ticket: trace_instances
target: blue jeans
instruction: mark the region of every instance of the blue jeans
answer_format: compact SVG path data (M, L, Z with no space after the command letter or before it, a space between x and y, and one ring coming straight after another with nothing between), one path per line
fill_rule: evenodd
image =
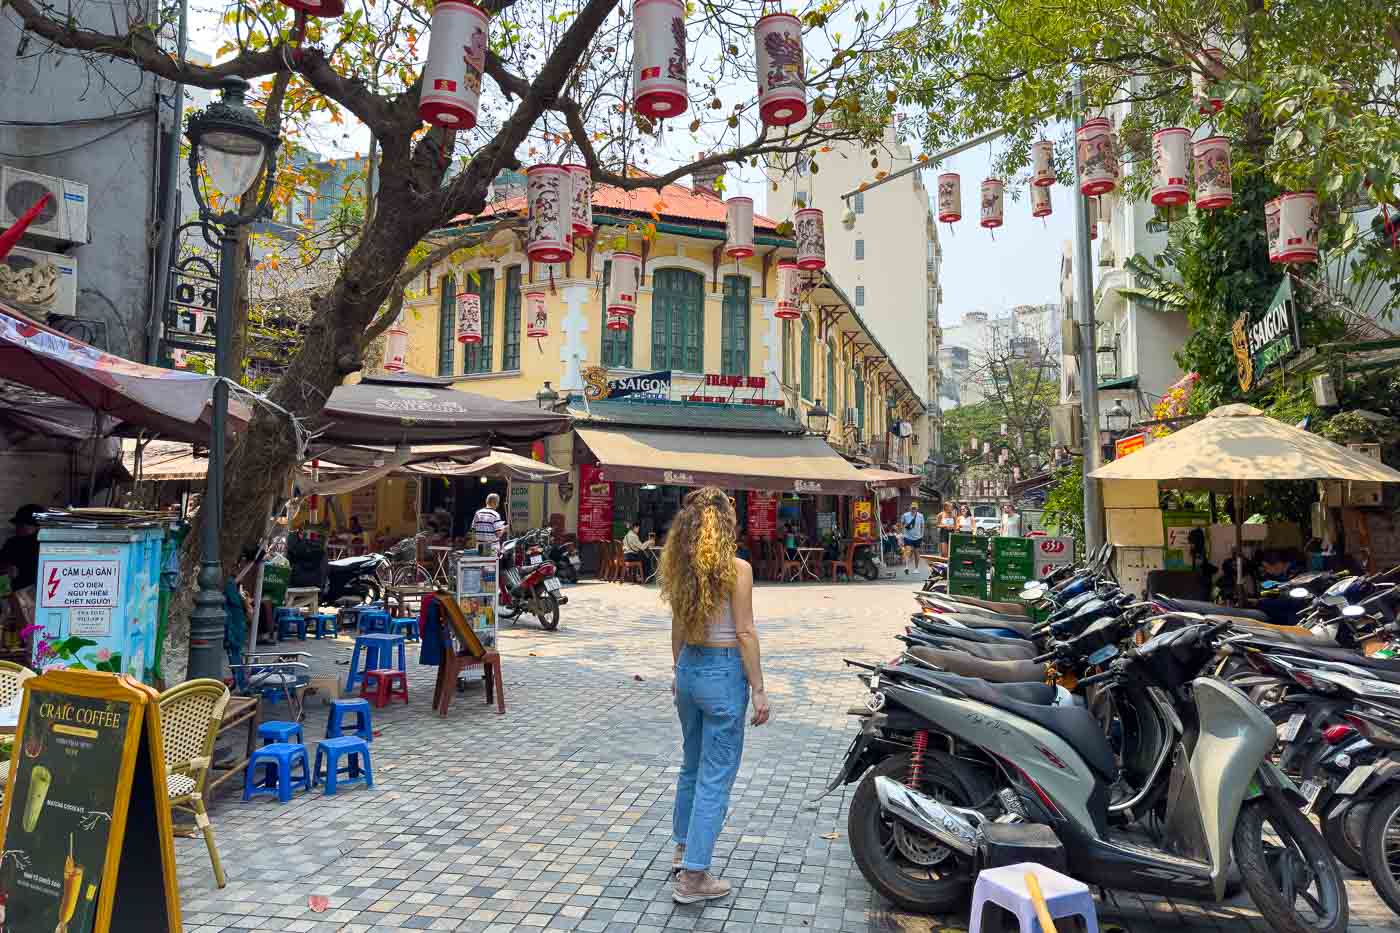
M673 823L673 842L687 846L681 868L697 871L709 869L712 853L726 816L730 793L738 770L743 748L749 688L738 648L714 648L686 645L683 649L676 670L676 702L684 740L683 764L678 780Z

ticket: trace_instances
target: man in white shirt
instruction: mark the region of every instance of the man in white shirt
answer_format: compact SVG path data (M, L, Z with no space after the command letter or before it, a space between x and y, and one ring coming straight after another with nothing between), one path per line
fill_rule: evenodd
M499 541L504 537L506 525L498 510L500 500L498 494L492 493L487 496L486 505L475 513L472 522L472 528L478 548L487 547L482 554L494 554Z
M904 572L908 574L911 563L917 568L918 553L921 547L924 530L924 518L921 512L914 508L912 504L902 516L900 522L903 541Z
M1021 517L1012 503L1008 502L1003 504L1000 527L1000 536L1005 537L1021 537Z

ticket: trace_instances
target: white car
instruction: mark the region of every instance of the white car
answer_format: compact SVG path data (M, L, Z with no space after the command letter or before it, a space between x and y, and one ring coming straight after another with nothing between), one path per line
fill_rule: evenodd
M1001 525L1000 518L995 516L974 516L974 525L975 533L979 535L990 536L995 536L1000 533Z

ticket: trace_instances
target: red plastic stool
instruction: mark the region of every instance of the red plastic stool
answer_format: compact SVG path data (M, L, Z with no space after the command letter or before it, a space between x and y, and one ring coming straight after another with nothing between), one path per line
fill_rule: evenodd
M407 705L408 699L406 672L392 669L375 669L364 673L359 696L366 698L376 708L387 706L395 698L401 698Z

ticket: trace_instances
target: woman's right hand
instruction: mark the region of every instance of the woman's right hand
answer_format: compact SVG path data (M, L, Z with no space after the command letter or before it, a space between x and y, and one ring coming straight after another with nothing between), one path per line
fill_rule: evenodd
M768 697L765 691L755 691L752 695L753 715L751 719L751 725L760 726L768 722L770 717L770 705Z

